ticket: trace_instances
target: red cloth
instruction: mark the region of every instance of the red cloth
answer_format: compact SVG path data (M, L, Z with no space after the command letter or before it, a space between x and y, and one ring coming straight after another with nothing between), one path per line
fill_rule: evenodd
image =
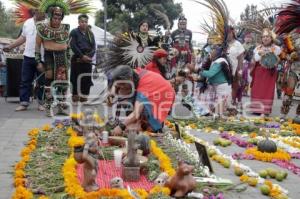
M168 56L168 52L163 49L159 49L155 51L154 50L153 56L157 57L158 58L167 57Z
M272 112L272 108L274 96L275 88L277 77L277 71L272 71L274 70L267 69L259 65L259 63L255 63L257 64L253 70L252 78L251 101L251 111L255 113L260 113L269 114Z
M162 75L158 68L157 64L152 61L148 63L145 67L145 69L156 73Z
M140 79L137 89L137 100L144 103L146 110L151 109L150 114L150 118L148 118L153 130L157 127L158 123L162 123L166 118L173 104L175 97L175 92L169 81L165 80L162 76L154 72L138 68L136 71L139 75Z
M122 177L122 168L117 168L115 167L114 160L104 161L106 160L99 160L98 163L98 173L96 182L100 187L101 188L110 188L110 180L115 177ZM154 186L154 183L148 181L146 176L145 175L141 175L140 181L136 182L124 182L124 186L126 189L128 185L132 189L141 188L146 190L147 191L151 190ZM77 170L78 178L81 184L83 181L83 166L84 165L80 164L77 166Z

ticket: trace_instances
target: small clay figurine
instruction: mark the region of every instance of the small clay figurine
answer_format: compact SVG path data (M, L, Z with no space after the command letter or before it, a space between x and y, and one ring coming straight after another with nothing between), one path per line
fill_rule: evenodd
M176 171L176 174L166 182L165 186L167 186L171 191L171 196L176 197L183 197L196 188L196 181L192 175L192 174L194 167L194 166L189 165L183 161L179 161L178 163L178 167Z
M84 176L82 185L85 191L89 192L98 190L100 188L99 187L96 182L96 178L98 173L98 160L99 154L98 139L96 135L97 134L90 132L86 137L86 143L85 143L82 155Z
M110 188L124 189L124 183L123 179L119 177L116 177L110 180Z
M169 175L167 173L163 172L162 173L161 172L157 178L156 178L154 182L155 184L160 186L164 186L167 181L168 181L169 177Z

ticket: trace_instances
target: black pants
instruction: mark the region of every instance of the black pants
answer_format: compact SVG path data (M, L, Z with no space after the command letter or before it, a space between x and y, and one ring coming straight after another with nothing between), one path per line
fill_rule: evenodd
M75 95L84 96L88 96L90 92L90 88L93 84L91 74L92 76L92 65L89 63L81 63L77 62L75 58L72 58L71 65L71 77L70 77L72 85L72 94Z

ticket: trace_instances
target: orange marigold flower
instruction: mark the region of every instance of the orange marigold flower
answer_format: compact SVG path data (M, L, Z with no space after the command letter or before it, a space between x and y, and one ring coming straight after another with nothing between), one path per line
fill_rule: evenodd
M248 182L247 181L249 178L250 177L246 175L242 175L241 177L240 175L240 181L244 182Z
M51 126L49 124L45 124L42 128L43 131L50 131L51 130Z
M268 180L265 180L264 183L265 184L268 186L269 186L270 189L272 189L273 185L272 181Z

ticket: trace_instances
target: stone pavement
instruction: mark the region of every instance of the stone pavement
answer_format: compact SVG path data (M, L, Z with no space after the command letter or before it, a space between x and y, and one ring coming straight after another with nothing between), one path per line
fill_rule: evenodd
M39 112L37 109L37 104L33 103L29 108L29 110L21 112L15 112L14 110L18 103L12 103L13 100L17 101L19 99L7 99L11 102L5 102L4 98L0 98L0 199L9 199L14 191L13 186L13 180L12 176L13 166L20 158L20 152L27 141L28 138L27 133L30 129L37 127L41 127L45 124L50 124L53 120L50 118L45 117L44 112ZM279 116L280 110L281 100L275 100L274 103L272 116ZM213 163L216 170L221 171L216 173L221 175L221 177L230 177L233 173L227 173L219 166ZM250 198L260 196L259 194L254 194L255 192L250 191L246 198ZM291 113L288 115L292 118L295 114L295 110L296 106L294 106ZM177 111L182 114L187 110L183 110L181 106ZM103 107L97 105L96 109L99 111L103 110ZM293 182L289 182L289 186L293 186ZM295 192L291 195L295 196L299 192ZM245 98L246 103L250 98ZM98 93L100 89L96 89ZM244 194L242 198L246 197Z
M5 102L4 98L0 98L0 199L9 199L14 191L12 174L13 170L13 166L20 158L20 152L24 146L28 139L27 132L31 129L35 127L41 127L47 123L51 123L52 120L50 118L46 118L44 113L37 110L37 104L31 105L28 111L20 112L15 112L14 109L19 104L8 102L10 103ZM17 100L15 99L8 99L11 100Z

